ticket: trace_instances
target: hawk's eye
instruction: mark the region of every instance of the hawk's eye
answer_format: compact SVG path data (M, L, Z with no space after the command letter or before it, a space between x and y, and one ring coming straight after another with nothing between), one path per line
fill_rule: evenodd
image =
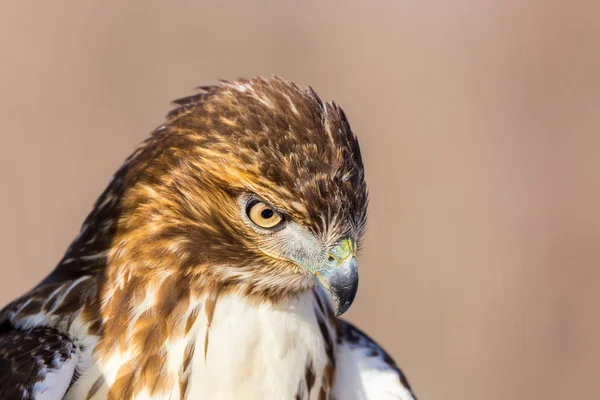
M283 220L282 214L267 204L261 201L254 201L247 204L247 214L251 221L258 226L262 228L268 229L273 228L280 224Z

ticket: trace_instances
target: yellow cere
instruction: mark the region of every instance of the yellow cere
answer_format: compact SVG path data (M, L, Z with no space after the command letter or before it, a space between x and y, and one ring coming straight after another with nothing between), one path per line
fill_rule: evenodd
M339 266L350 257L354 255L354 245L353 241L349 238L344 238L338 242L335 246L330 249L328 256L328 263L332 266Z

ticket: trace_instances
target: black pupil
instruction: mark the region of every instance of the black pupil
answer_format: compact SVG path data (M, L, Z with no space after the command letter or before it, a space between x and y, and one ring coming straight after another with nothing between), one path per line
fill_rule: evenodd
M265 209L261 211L261 217L264 219L268 219L272 217L274 213L273 214L273 210L269 209Z

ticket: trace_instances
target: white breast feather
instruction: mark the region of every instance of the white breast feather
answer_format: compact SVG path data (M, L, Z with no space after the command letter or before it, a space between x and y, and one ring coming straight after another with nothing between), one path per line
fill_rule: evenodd
M316 304L312 292L297 299L275 305L268 303L256 304L250 303L243 297L235 294L223 295L218 298L213 318L209 330L205 311L201 308L196 321L185 338L167 343L166 364L169 377L179 377L187 345L191 342L195 342L195 351L191 362L188 392L186 398L191 399L216 400L293 399L305 377L307 361L312 360L317 377L309 400L316 400L321 382L321 375L327 361L324 344L315 313ZM129 358L121 353L108 356L106 365L94 365L85 371L68 393L66 400L73 400L85 398L89 389L100 375L104 375L107 383L114 382L116 371ZM168 392L151 395L143 391L136 396L134 400L180 399L178 379ZM104 385L92 399L96 400L106 398L109 385ZM193 299L188 315L197 307L202 307L203 299ZM208 350L205 359L204 346L207 330L208 334Z
M192 362L192 376L188 398L217 399L221 400L236 399L276 399L293 398L297 392L299 383L304 380L308 359L312 359L315 371L323 371L326 361L324 345L315 314L314 296L310 293L297 300L274 306L268 303L258 304L250 304L237 295L230 295L219 298L210 330L208 352L204 360L204 334L206 330L205 319L198 320L195 356ZM314 386L320 387L319 379Z

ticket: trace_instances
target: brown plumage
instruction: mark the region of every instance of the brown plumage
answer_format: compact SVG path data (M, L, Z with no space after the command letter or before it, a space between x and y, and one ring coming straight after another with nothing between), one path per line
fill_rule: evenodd
M176 386L182 399L189 393L193 358L209 359L213 351L211 331L216 309L224 296L240 296L249 304L285 304L315 291L315 280L322 268L306 269L302 261L310 264L339 244L341 237L359 243L366 220L367 194L359 145L342 110L333 103L323 103L314 91L276 77L224 82L217 86L201 87L198 94L174 101L178 107L168 114L166 123L155 130L124 163L98 201L56 269L31 292L9 305L0 315L6 330L41 325L64 333L90 337L92 362L108 366L116 355L128 354L110 379L100 374L86 389L90 399L105 385L109 399L130 399L145 393L156 397ZM325 358L320 366L309 359L303 368L297 398L330 398L336 378L336 351L345 328L338 323L328 298L315 294L315 314ZM267 203L284 221L321 246L313 253L249 222L244 212L252 200ZM185 342L179 369L175 373L167 367L168 343ZM202 349L187 338L203 335ZM43 319L34 321L33 316L43 314Z

